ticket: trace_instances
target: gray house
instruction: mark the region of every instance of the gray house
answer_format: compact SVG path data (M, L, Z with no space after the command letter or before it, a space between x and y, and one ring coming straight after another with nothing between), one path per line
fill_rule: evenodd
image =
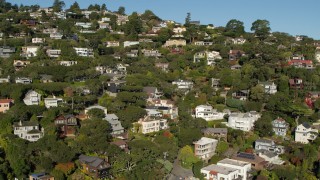
M278 117L278 118L273 121L272 122L273 129L274 133L278 136L282 136L282 137L286 136L287 131L289 127L289 124L283 119Z
M10 57L10 55L16 52L16 49L13 47L4 46L0 47L0 57L2 58L6 58Z
M262 151L266 151L273 152L277 154L281 154L284 153L284 147L279 145L278 144L277 146L273 140L263 139L259 139L255 141L255 148L256 152Z
M105 118L103 119L106 120L110 123L112 128L112 133L110 134L114 135L118 135L124 133L124 129L121 124L121 123L118 118L115 114L107 114Z

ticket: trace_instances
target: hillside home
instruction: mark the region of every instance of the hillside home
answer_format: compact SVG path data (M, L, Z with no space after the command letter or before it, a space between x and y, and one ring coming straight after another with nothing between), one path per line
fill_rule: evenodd
M251 164L247 162L243 161L236 160L227 158L224 159L217 162L217 164L218 166L222 166L230 168L234 168L238 170L239 176L239 180L245 180L250 179L249 176L249 172L251 172Z
M153 87L144 87L143 90L143 92L147 93L148 99L149 100L160 99L160 98L163 94L162 92L157 89L159 88Z
M58 40L63 38L63 34L62 34L58 32L56 33L50 33L50 37L51 39L55 39Z
M116 65L116 69L119 73L120 74L126 74L127 73L127 69L126 68L128 67L125 67L129 65L126 64L124 65L120 63Z
M186 31L186 28L184 27L175 27L177 28L173 28L173 33L177 34L181 34Z
M22 69L31 63L30 61L18 60L14 60L13 65L15 69L15 71L18 71Z
M215 153L216 148L218 143L218 140L210 138L204 137L200 138L202 139L192 143L195 145L195 149L194 151L196 156L203 160L209 160Z
M200 171L204 176L204 179L209 180L237 180L240 178L239 174L238 169L233 168L224 166L220 166L215 164L212 164L202 168Z
M273 94L277 93L277 85L273 82L259 82L258 84L262 86L264 88L264 92L267 94Z
M32 79L24 77L18 77L15 79L15 83L19 84L18 83L24 84L28 84L32 83Z
M117 140L113 142L109 143L117 146L119 147L119 148L123 150L127 153L130 153L130 150L128 149L128 145L126 141L121 139L120 139L118 140Z
M309 124L305 122L297 126L295 130L295 141L298 142L305 144L307 144L312 141L316 139L318 136L318 131L317 129L313 129Z
M262 158L257 155L248 153L240 152L238 153L232 157L232 159L245 162L250 163L252 168L256 170L260 170L265 169L269 166L269 163Z
M246 54L242 51L240 50L230 50L229 53L229 60L232 61L238 60L243 56Z
M83 57L94 57L93 49L87 48L80 48L74 47L74 49L77 55Z
M108 170L110 167L110 165L107 158L105 159L99 158L101 157L87 156L82 154L82 155L79 156L79 162L83 172L96 179L100 179L107 178L109 175Z
M278 145L277 146L273 140L263 139L257 139L255 142L255 151L259 152L259 151L263 150L276 153L277 154L283 154L284 152L285 151L283 146Z
M45 34L51 34L59 32L58 31L58 29L56 28L46 28L48 29L43 29L42 33Z
M160 69L164 72L168 72L169 68L169 63L155 63L155 67L156 67Z
M199 52L194 55L194 63L202 61L200 60L202 59L206 59L207 62L208 63L206 64L210 66L215 64L215 60L220 59L222 59L222 57L221 57L219 52L215 51L201 51L203 52Z
M106 47L119 47L120 46L120 42L118 41L108 41L104 44L106 44Z
M92 25L92 23L88 22L76 22L75 25L76 26L86 29L89 29Z
M151 49L153 50L142 49L141 51L144 56L147 57L160 57L163 55L157 50L155 50Z
M111 28L109 24L110 23L107 23L99 22L99 29L110 29Z
M68 66L66 67L72 66L77 64L77 61L58 61L58 64L62 66Z
M292 55L291 59L294 60L305 60L305 57L303 55L297 54L293 54L295 55Z
M200 41L196 41L195 40L194 45L199 46L209 46L213 45L213 42Z
M45 38L32 38L32 43L35 44L41 44L45 42Z
M22 46L22 51L20 55L23 57L26 57L28 60L28 58L37 56L37 53L40 47L38 46L24 46L23 48Z
M233 93L232 94L232 98L238 99L244 101L246 101L249 96L250 90L241 90L237 91Z
M44 172L42 173L36 173L29 175L29 180L52 180L56 179L52 176Z
M43 83L48 83L55 82L53 80L53 76L51 75L43 74L38 75L40 76L40 82Z
M0 83L9 83L10 81L10 76L6 77L8 78L0 78Z
M61 98L57 98L54 96L51 98L44 98L44 103L46 108L57 107L58 107L59 104L63 102L63 99Z
M312 69L314 68L313 66L313 62L310 60L289 60L288 63L288 65L296 68Z
M144 110L146 110L148 116L153 117L159 117L159 118L163 117L163 115L160 111L156 109L151 107L148 107Z
M227 126L233 129L238 129L244 131L251 131L254 126L254 122L260 118L260 114L254 111L250 112L244 113L237 113L235 112L230 114L228 120Z
M175 46L186 46L186 40L182 39L170 39L166 41L166 43L162 46L166 47Z
M126 53L126 56L131 58L135 58L138 57L139 50L131 50L131 51Z
M0 113L4 113L10 109L13 105L14 104L14 100L12 99L0 99Z
M161 130L167 129L168 128L168 124L166 119L154 118L155 117L145 116L144 118L140 118L138 122L133 123L135 129L135 125L139 125L138 126L137 130L134 130L134 131L143 133L144 134L150 133L157 132Z
M211 79L211 84L212 88L216 91L219 90L220 86L220 79L212 78Z
M147 107L148 109L152 109L160 111L163 115L164 116L169 118L174 119L178 117L178 108L179 107L175 106L174 102L170 100L160 99L156 99L151 102L148 102L150 106Z
M34 142L38 140L44 136L44 132L43 127L40 131L39 124L36 122L25 121L21 121L19 122L15 122L13 126L14 128L14 135L16 135L20 138L27 140L31 142Z
M26 105L39 105L39 104L41 100L41 95L35 91L31 90L29 90L26 94L24 99L23 100Z
M272 125L274 133L276 134L274 135L285 137L287 133L287 131L289 128L289 124L283 119L278 117L278 118L272 121Z
M318 99L320 98L320 91L309 91L308 93L307 91L305 98L305 102L309 107L310 108L314 108L314 102Z
M231 39L232 43L232 44L241 45L245 43L246 41L246 39L239 37L241 38L233 38Z
M299 78L295 78L293 79L289 79L289 85L291 89L295 89L300 90L304 88L303 80Z
M110 133L114 136L124 133L124 129L121 124L121 122L120 122L118 117L114 114L107 114L105 118L103 119L109 122L112 128L112 133Z
M172 85L176 85L178 89L183 90L191 90L193 87L193 82L191 81L178 79L178 80L172 82Z
M76 129L78 125L77 119L74 115L70 114L66 114L68 115L61 115L57 117L54 121L54 124L57 126L58 130L59 136L63 138L64 137L74 137L76 134Z
M1 46L0 49L0 57L3 58L7 58L11 56L11 54L15 53L16 51L15 47L3 46Z
M224 116L229 113L226 111L222 112L218 112L218 110L217 109L213 109L212 106L206 105L200 105L195 108L195 117L197 118L201 118L207 120L205 121L219 120L224 119Z
M140 42L138 41L124 41L124 47L127 47L135 45L139 45Z
M274 152L272 152L265 150L261 150L258 152L258 156L262 158L270 164L281 165L285 163L285 161L284 161L278 156L280 155Z
M58 58L61 54L61 50L59 49L49 49L45 51L47 52L46 53L49 57L54 58Z
M232 70L239 70L243 67L241 65L237 64L235 65L233 65L229 68Z
M100 14L102 12L98 11L84 10L83 11L82 9L81 14L85 16L85 18L89 19L91 14L94 13Z
M30 28L31 28L35 27L37 23L36 20L28 19L22 19L21 21L20 19L20 24L23 25L25 25L29 27Z
M126 81L120 80L114 80L116 81L111 81L107 82L107 91L110 93L114 95L117 95L115 94L121 91L121 87L125 85L126 83Z
M201 130L204 136L207 136L219 139L220 140L221 138L225 140L226 142L227 140L228 129L226 128L205 128Z
M121 26L122 25L126 24L129 20L128 16L124 15L118 15L117 13L116 17L117 15L117 25Z

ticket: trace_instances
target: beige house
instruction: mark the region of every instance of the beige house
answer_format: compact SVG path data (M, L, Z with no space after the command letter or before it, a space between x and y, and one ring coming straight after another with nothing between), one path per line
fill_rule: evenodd
M0 113L4 113L8 110L9 110L12 105L13 105L14 101L13 99L0 99Z
M168 39L164 45L164 47L177 46L186 46L186 40L182 39L169 39L169 41Z
M218 141L218 140L210 138L204 137L201 138L201 139L193 143L195 146L195 155L201 159L204 160L209 160L215 153L216 148Z
M168 127L167 120L165 119L161 119L153 117L147 116L143 117L145 118L140 118L138 122L134 123L134 128L136 124L137 125L140 127L136 130L133 130L139 132L140 132L144 134L155 132L157 132L161 130L169 128Z

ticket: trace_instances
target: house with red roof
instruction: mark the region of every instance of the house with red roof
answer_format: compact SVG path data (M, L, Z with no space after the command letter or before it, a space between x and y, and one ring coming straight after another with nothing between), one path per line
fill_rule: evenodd
M293 59L294 60L289 60L288 63L289 66L292 66L296 68L300 68L311 69L315 68L313 66L313 62L311 60L307 60Z
M14 100L12 99L0 99L0 112L3 113L4 113L11 108L14 102Z

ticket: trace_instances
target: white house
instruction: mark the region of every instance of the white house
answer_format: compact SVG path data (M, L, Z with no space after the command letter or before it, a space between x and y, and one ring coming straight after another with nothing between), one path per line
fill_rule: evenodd
M39 105L39 104L41 100L41 95L35 91L31 90L29 90L26 94L24 99L23 100L26 105Z
M120 122L118 117L114 114L107 114L105 118L103 119L109 122L112 128L112 133L110 134L115 135L116 135L124 133L124 129L121 124L121 122Z
M19 84L18 83L24 84L28 84L32 83L32 79L24 77L20 77L22 78L18 77L15 79L15 83Z
M277 93L277 85L273 82L259 82L259 86L260 85L263 87L266 94L273 94Z
M58 33L50 33L50 38L53 39L62 39L63 35L61 33L57 32Z
M45 42L45 38L32 38L32 43L35 44L41 44Z
M56 98L55 96L51 98L44 98L45 107L48 108L54 107L58 107L58 104L63 102L63 99L61 98Z
M217 162L217 165L232 168L237 169L239 174L242 178L240 179L244 180L247 180L249 176L248 177L248 172L252 171L251 170L251 163L237 160L226 158Z
M58 64L64 66L68 66L66 67L72 66L77 64L77 61L59 61Z
M83 57L92 57L94 56L93 51L93 49L87 48L80 48L74 47L74 51L75 50L77 55Z
M46 52L46 53L49 57L58 58L61 54L61 50L59 49L48 49Z
M204 175L204 179L209 180L237 180L239 177L239 173L238 169L233 168L219 165L213 164L210 165L202 168L200 172Z
M176 34L180 34L186 31L186 28L184 27L175 27L177 28L173 28L173 32Z
M120 45L119 41L107 41L106 43L106 47L119 47Z
M189 90L193 88L193 82L191 81L183 80L179 79L179 80L174 81L173 80L172 85L176 85L178 89L187 90Z
M246 41L246 39L239 37L241 38L232 38L231 40L233 44L241 45L245 43Z
M213 107L212 106L204 105L200 105L195 108L195 117L198 118L202 118L206 120L206 121L219 120L223 119L226 114L228 114L228 113L224 111L225 112L218 112L217 109L213 109Z
M39 46L26 46L22 47L22 53L20 54L22 57L26 57L28 60L28 58L37 56L37 51L39 50Z
M298 142L305 144L307 144L311 141L315 140L316 139L318 135L318 131L317 129L313 129L308 123L303 123L299 125L298 125L295 131L295 141Z
M92 25L92 23L88 22L77 22L76 21L75 26L81 27L85 29L87 29L91 27Z
M273 130L275 134L275 135L284 137L285 135L286 137L287 131L289 128L289 124L283 119L278 117L278 118L272 121Z
M139 126L138 132L142 132L144 134L155 132L157 132L161 130L167 129L168 128L168 124L166 119L159 119L154 117L146 116L144 118L140 118L138 122L132 124L139 124L140 128Z
M285 151L283 146L278 145L277 146L273 140L263 139L257 139L255 142L255 150L258 151L263 150L276 153L277 154L283 154L284 152Z
M14 134L16 135L20 138L30 141L30 142L34 142L38 140L44 136L44 130L39 130L39 126L37 122L24 121L24 122L21 121L19 122L14 123Z
M124 41L124 47L129 47L130 46L137 45L141 42L137 41Z
M0 78L0 83L9 83L10 81L10 76L6 77L8 78Z
M260 114L259 114L254 111L253 112L241 113L231 113L228 119L228 121L227 126L234 129L238 129L244 131L250 131L254 126L254 122L258 119L260 118Z
M204 160L209 160L215 153L216 148L218 143L218 140L210 138L204 137L200 138L202 139L192 143L195 145L195 155L201 159Z
M262 158L266 161L272 164L281 165L285 163L286 162L282 160L279 156L279 154L272 152L264 150L265 151L260 151L258 154L258 156Z
M193 45L200 46L208 46L213 45L213 42L197 41L193 43L195 44Z
M199 52L195 54L194 55L194 63L200 62L200 59L206 59L207 63L207 65L211 66L215 64L215 60L219 59L223 59L222 58L219 52L215 51L204 51L200 52Z

